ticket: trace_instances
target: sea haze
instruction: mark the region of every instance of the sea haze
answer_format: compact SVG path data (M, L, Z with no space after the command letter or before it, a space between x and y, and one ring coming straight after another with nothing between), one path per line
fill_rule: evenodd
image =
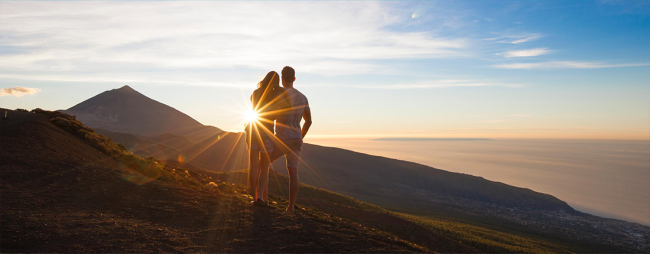
M379 138L377 139L372 139L375 141L486 141L491 139L477 138Z
M567 202L577 210L602 216L627 220L650 225L650 141L608 140L540 140L506 139L492 140L482 139L309 139L305 142L327 146L338 147L364 153L415 162L441 169L474 175L520 187L528 188L553 195Z

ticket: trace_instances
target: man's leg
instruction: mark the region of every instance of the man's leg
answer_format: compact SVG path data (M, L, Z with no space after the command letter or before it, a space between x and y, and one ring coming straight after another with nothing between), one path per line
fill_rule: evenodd
M289 204L286 210L290 212L294 212L294 209L295 203L297 199L299 188L299 183L298 168L288 167L288 169L290 181L289 189L290 187L290 195Z
M298 169L302 147L302 139L291 139L287 140L284 140L284 142L287 146L288 150L285 155L287 168L289 175L290 180L289 193L289 204L286 210L290 212L294 212L295 202L296 204L298 194L300 181L299 182Z
M251 149L249 153L249 186L251 190L250 196L254 196L253 197L255 201L258 197L258 183L260 167L259 158L259 150L255 149Z

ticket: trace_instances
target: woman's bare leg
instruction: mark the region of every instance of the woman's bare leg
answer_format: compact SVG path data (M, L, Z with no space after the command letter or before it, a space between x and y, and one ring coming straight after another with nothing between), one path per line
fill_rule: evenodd
M268 202L269 198L268 200L268 180L267 181L267 184L265 189L263 191L262 198L263 200ZM271 167L269 166L267 166L267 170L268 169ZM269 165L270 165L270 159L269 161ZM270 179L268 177L267 177L267 179ZM267 171L268 173L268 170Z
M259 157L260 153L259 150L251 149L249 153L249 186L251 190L250 196L251 195L253 196L254 200L257 200L258 196L258 191L257 191L260 167L259 166Z
M258 190L260 197L263 201L268 201L268 193L267 193L269 177L269 158L267 153L260 153L260 174Z
M261 194L259 194L261 199L265 201L268 201L268 182L267 180L267 184L265 189L263 190L259 189L258 192ZM261 169L261 165L260 164L260 169ZM261 174L261 170L260 171L260 176Z

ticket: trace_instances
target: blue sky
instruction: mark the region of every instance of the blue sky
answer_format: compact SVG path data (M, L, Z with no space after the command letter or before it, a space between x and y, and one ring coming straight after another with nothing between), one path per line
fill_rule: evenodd
M646 1L483 1L335 2L294 1L286 2L56 2L2 2L0 9L0 107L66 109L96 94L128 84L145 95L181 110L203 123L234 131L240 130L246 99L266 72L290 65L297 70L296 87L310 98L314 119L311 135L324 137L341 136L383 137L388 136L435 137L650 139L650 3ZM19 93L14 87L30 89Z

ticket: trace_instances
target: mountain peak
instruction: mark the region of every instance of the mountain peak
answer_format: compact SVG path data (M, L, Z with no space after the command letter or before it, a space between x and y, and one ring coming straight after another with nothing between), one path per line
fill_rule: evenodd
M124 85L124 86L118 89L115 90L124 91L133 92L137 92L136 90L127 85Z
M188 132L208 128L189 116L169 106L154 100L144 95L127 85L116 89L108 90L82 102L62 112L75 115L79 121L90 127L102 129L110 131L144 135L158 135L166 133L185 134ZM222 130L215 129L219 132Z

